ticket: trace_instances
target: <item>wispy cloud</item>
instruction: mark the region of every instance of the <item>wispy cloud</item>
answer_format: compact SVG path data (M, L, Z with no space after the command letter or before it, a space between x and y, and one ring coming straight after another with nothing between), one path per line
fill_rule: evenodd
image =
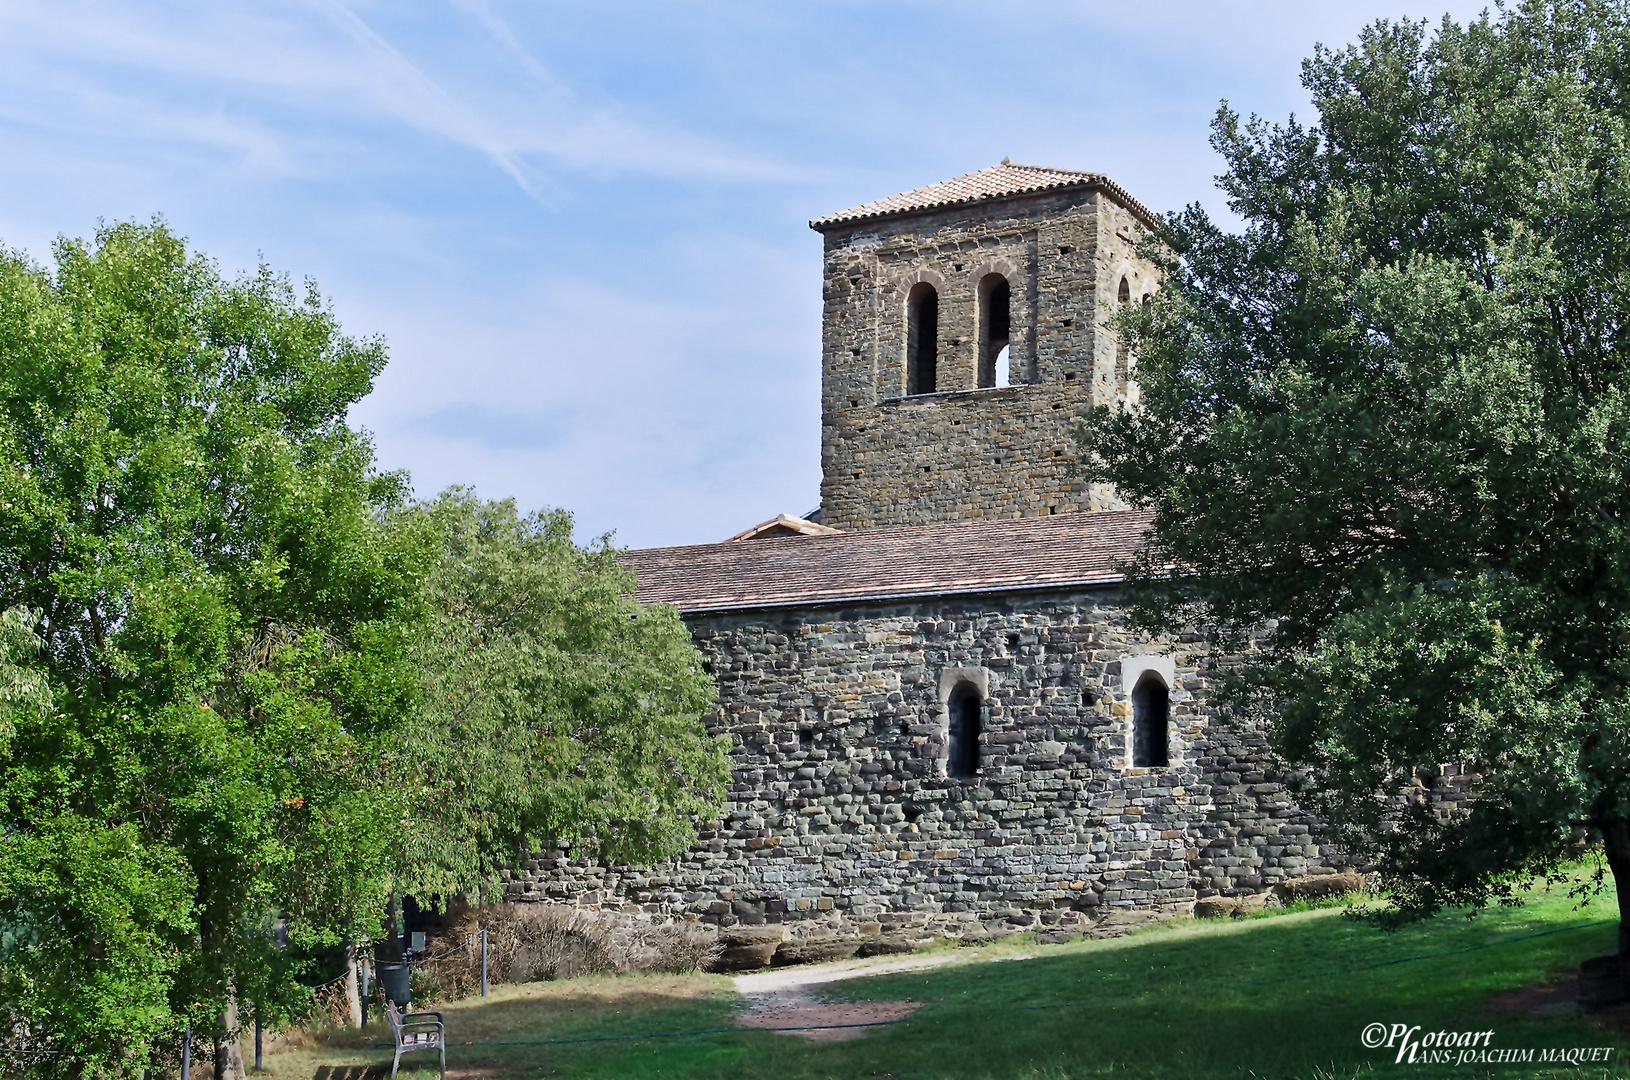
M665 175L695 175L757 181L792 179L798 170L750 151L702 137L668 123L660 126L633 121L624 109L606 105L589 106L560 77L534 56L511 27L485 0L451 0L456 8L463 12L525 77L535 96L531 104L554 118L550 123L540 124L532 117L517 124L512 133L520 152L547 155L573 166Z
M0 119L23 125L80 128L115 137L140 133L238 154L248 168L313 172L313 158L332 147L301 130L314 125L285 124L275 136L254 121L264 109L295 110L316 120L315 128L387 119L476 152L536 201L558 206L561 170L762 180L793 175L792 170L745 149L691 133L670 118L643 124L615 106L588 104L532 54L493 10L476 0L459 4L487 42L487 61L438 73L351 4L338 0L312 0L256 11L197 2L153 12L111 0L15 0L0 6Z
M1110 5L1092 0L861 0L745 4L728 0L163 0L0 0L0 241L45 257L55 233L86 234L98 217L165 215L201 249L235 270L256 260L320 280L350 333L387 335L393 362L352 416L377 433L382 466L410 468L422 492L455 483L575 510L592 531L615 527L633 544L719 539L779 511L807 511L819 488L821 243L802 220L995 162L1002 157L1106 170L1154 207L1215 199L1206 126L1219 97L1275 118L1306 107L1296 64L1316 40L1342 42L1374 16L1481 7L1484 0L1266 0Z
M453 0L454 5L469 16L513 59L519 63L529 78L536 84L553 94L564 93L564 89L551 72L534 58L515 35L507 22L498 16L484 0Z
M540 197L536 179L510 141L492 129L480 116L460 102L373 30L358 15L337 0L316 0L315 6L365 53L387 90L387 98L398 115L424 129L479 150L536 201Z

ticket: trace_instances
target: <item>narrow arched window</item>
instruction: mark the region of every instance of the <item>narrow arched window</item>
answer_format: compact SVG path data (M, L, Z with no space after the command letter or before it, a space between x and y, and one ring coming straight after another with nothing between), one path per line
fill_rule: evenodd
M979 310L979 353L978 386L983 388L1007 385L1010 381L1006 369L1009 365L1011 320L1011 290L1009 280L1002 274L992 273L982 278L978 286Z
M939 297L933 286L921 281L911 289L907 299L907 395L934 393L937 385L937 346L939 315Z
M965 681L954 688L949 701L949 750L947 768L948 774L954 777L971 777L977 774L979 763L979 741L982 728L982 700L978 689Z
M1169 714L1169 691L1164 681L1153 671L1145 671L1132 692L1133 732L1133 767L1163 767L1169 764L1168 734Z
M1129 369L1129 360L1128 351L1122 335L1118 335L1115 356L1115 387L1118 398L1124 400L1128 397ZM1123 307L1130 302L1131 296L1128 278L1123 277L1120 282L1117 303Z

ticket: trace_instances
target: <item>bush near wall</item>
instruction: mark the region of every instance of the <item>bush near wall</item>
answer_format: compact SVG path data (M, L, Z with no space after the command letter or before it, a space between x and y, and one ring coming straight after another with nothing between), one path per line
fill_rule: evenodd
M424 959L413 967L413 991L416 1000L455 999L479 992L481 976L481 931L487 932L487 965L489 984L565 979L595 973L657 972L686 973L704 970L718 957L720 947L715 929L685 921L654 923L626 915L553 904L493 904L471 908L458 917L447 931L429 940Z

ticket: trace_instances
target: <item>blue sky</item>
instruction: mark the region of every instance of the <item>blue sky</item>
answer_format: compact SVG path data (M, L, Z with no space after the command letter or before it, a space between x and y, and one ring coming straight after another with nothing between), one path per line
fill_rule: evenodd
M55 235L88 236L100 219L163 217L231 273L267 263L320 284L350 333L385 337L392 364L352 418L375 434L382 467L410 469L420 495L462 482L489 496L572 509L585 536L612 530L629 547L716 541L781 511L803 513L819 500L819 241L807 219L1000 161L1103 170L1157 211L1199 201L1220 212L1206 128L1220 101L1276 119L1307 110L1298 67L1315 43L1342 44L1375 17L1471 18L1486 5L1429 0L1318 2L795 2L399 0L280 3L0 0L0 243L45 259Z

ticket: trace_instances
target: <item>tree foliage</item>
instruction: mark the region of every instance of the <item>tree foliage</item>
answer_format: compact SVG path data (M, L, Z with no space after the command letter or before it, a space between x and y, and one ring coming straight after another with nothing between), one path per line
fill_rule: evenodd
M1630 917L1630 376L1630 9L1598 0L1534 0L1464 26L1377 22L1350 47L1318 50L1302 70L1317 122L1244 120L1223 106L1212 139L1228 165L1219 182L1244 229L1230 232L1193 206L1166 222L1166 280L1155 302L1116 321L1135 340L1142 408L1092 414L1082 428L1089 472L1155 513L1152 545L1134 570L1142 620L1149 626L1214 625L1223 651L1247 648L1241 686L1272 718L1276 746L1311 777L1308 794L1348 842L1377 858L1405 915L1511 898L1512 884L1572 856L1583 834L1601 839ZM1420 798L1419 781L1455 762L1481 776L1470 811L1445 818Z
M637 605L634 582L607 543L577 547L565 512L524 516L456 490L428 504L407 504L405 477L376 473L370 443L344 421L385 363L382 343L345 337L320 295L265 270L230 281L157 222L106 226L91 244L60 240L51 270L0 250L0 1012L12 1045L36 1075L131 1074L159 1066L184 1022L216 1043L216 1075L231 1071L234 1017L252 1009L275 1024L303 1000L297 965L274 947L277 925L308 946L367 940L388 895L486 891L500 866L545 837L584 841L608 859L653 859L683 849L729 777L722 746L698 721L714 690L675 610Z
M394 771L416 796L406 827L403 889L420 895L486 892L495 882L495 870L550 839L584 843L604 859L649 861L678 853L694 838L695 820L715 813L729 775L722 739L707 737L698 715L714 703L715 687L674 608L640 605L632 598L637 584L604 539L589 548L574 544L571 516L560 510L520 516L512 502L483 502L466 490L453 489L398 516L397 528L426 534L438 555L426 587L434 610L432 630L421 638L416 654L425 682L420 709L394 756Z
M91 244L59 240L51 271L14 252L0 252L0 611L0 928L0 987L11 1033L37 1052L36 1072L140 1071L148 1042L173 1036L184 1020L215 1034L233 995L272 1007L291 989L273 954L267 912L284 910L296 935L319 936L378 907L399 800L377 781L381 752L419 690L411 652L424 550L384 528L380 511L400 497L401 479L374 473L370 445L343 421L385 362L381 343L347 338L312 285L303 294L266 269L230 282L157 222L105 226Z

